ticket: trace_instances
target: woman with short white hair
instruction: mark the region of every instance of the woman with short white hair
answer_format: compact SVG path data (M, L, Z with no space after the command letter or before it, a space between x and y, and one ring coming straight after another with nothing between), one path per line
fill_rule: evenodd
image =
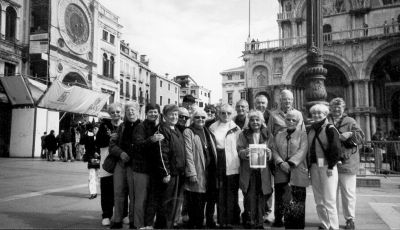
M308 134L308 142L309 148L308 161L309 168L311 165L311 180L317 212L322 225L323 229L339 229L339 224L336 203L336 195L338 183L338 173L336 165L338 161L340 153L340 142L338 132L334 126L328 122L327 117L330 108L323 104L316 104L309 109L312 116L313 123Z
M354 219L355 221L356 195L356 176L359 166L359 155L358 146L364 138L364 133L354 119L350 117L344 112L346 104L342 98L333 98L330 103L330 114L327 119L336 127L340 134L339 138L341 141L341 153L340 158L341 164L338 164L338 173L339 177L338 190L338 196L341 192L343 213L346 222L346 229L355 229ZM339 208L339 202L337 206Z
M221 228L228 228L240 223L240 210L238 202L239 178L239 173L240 163L236 147L238 136L240 132L240 128L232 121L233 108L227 104L223 104L218 112L218 120L210 126L210 130L215 136L217 148L217 163L218 195L217 209L218 211L218 222Z

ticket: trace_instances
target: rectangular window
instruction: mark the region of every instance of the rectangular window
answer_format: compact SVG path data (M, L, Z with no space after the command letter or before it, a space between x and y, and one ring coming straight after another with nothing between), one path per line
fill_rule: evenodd
M135 100L136 100L136 86L134 83L132 86L132 99Z
M199 107L202 108L203 106L203 102L199 102Z
M162 81L160 79L160 87L162 87Z
M170 90L170 83L168 83L168 90Z
M191 93L194 97L195 93L195 90L191 90Z
M103 31L103 35L102 39L106 41L108 40L108 32L104 30Z
M244 79L244 73L241 73L240 75L240 79Z
M186 91L182 91L182 94L186 94Z
M168 98L168 104L170 104L170 98Z
M114 44L115 40L115 36L111 34L110 35L110 43L113 44Z
M232 80L232 75L228 75L227 78L227 80Z
M160 102L159 103L161 107L162 105L162 96L160 96Z
M233 103L232 92L228 92L227 94L228 98L228 104L232 105Z
M6 62L4 65L4 76L11 76L15 75L16 70L16 66L14 64L8 63Z
M246 99L246 93L244 92L240 92L240 95L241 99Z
M121 80L120 85L120 96L123 96L124 83L123 80Z
M126 82L126 91L125 89L126 97L128 97L129 99L130 96L129 83L130 82Z

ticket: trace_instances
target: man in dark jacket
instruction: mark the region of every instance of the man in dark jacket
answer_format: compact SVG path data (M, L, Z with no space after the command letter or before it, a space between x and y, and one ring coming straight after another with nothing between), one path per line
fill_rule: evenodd
M53 155L57 149L57 140L54 134L54 130L51 130L49 135L47 135L45 139L47 151L47 160L50 161L54 161Z
M125 106L125 113L124 122L119 127L117 133L113 134L110 140L109 154L119 159L114 170L114 204L115 208L114 215L114 221L110 228L114 229L118 229L122 228L123 209L124 209L125 196L127 189L129 192L129 198L130 202L129 207L129 215L130 227L135 228L134 224L134 208L133 204L135 199L134 194L134 182L131 162L134 152L133 153L134 148L132 144L133 136L133 132L135 128L140 122L138 118L139 112L139 105L136 103L127 103Z

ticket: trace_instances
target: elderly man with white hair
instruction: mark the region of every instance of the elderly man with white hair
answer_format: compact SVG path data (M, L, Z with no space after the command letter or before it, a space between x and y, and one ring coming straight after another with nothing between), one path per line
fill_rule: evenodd
M272 135L275 136L278 132L286 129L287 127L285 120L286 115L289 111L293 111L300 119L297 126L301 126L301 130L305 130L305 126L303 121L303 117L301 112L293 108L293 104L294 98L293 93L289 90L285 89L281 91L280 96L280 104L279 108L275 110L270 113L270 118L268 122L268 128Z
M308 144L309 148L308 155L308 165L311 166L311 181L316 205L317 213L322 224L322 229L339 229L339 223L336 202L338 182L338 175L337 164L339 159L341 145L338 132L334 126L328 122L327 116L329 113L329 107L323 104L316 104L309 109L312 116L313 123L308 134Z

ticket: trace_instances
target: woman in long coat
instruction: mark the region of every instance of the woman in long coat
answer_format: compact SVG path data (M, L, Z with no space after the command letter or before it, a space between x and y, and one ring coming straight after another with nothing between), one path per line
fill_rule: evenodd
M264 124L264 119L263 114L259 111L251 111L248 115L249 121L248 128L245 129L240 133L237 144L237 148L240 158L240 189L242 190L244 197L243 204L244 202L244 211L242 215L242 221L245 228L259 229L263 229L263 215L265 212L264 207L266 194L267 195L272 193L271 178L271 172L266 160L271 160L271 151L267 146L270 136ZM262 168L251 168L249 160L249 144L262 144L266 147L265 166Z
M289 111L285 117L285 121L287 128L276 134L274 138L270 141L274 161L276 168L274 177L275 189L275 205L276 206L274 227L279 227L284 226L288 229L303 229L305 226L305 210L306 188L309 184L308 169L306 161L306 157L308 149L308 142L306 133L299 124L302 120L298 113L294 111ZM283 224L282 218L284 218L284 222Z

